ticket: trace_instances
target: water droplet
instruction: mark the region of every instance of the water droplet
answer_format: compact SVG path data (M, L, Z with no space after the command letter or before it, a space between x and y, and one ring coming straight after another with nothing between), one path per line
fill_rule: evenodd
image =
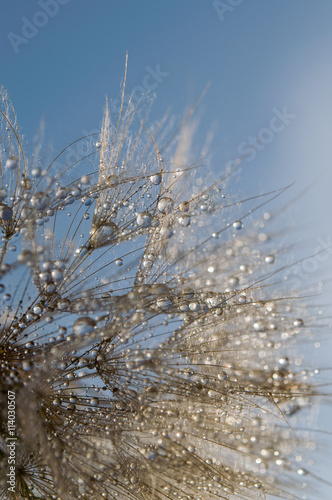
M159 185L160 184L162 179L162 175L159 173L157 174L151 175L150 178L150 182L155 185Z
M29 360L24 360L22 364L22 367L24 371L31 371L33 366L31 361Z
M178 218L178 223L182 226L184 227L188 227L190 224L190 217L188 216L181 216L179 217Z
M158 307L163 311L167 311L171 309L173 306L173 302L167 297L161 297L163 298L158 298L156 302Z
M36 167L32 169L31 172L32 177L37 178L41 177L41 169L38 167Z
M139 226L143 228L147 228L150 227L151 223L151 215L147 212L142 212L139 214L138 215L136 220L138 225Z
M173 202L174 203L172 199L168 197L162 197L158 202L157 207L160 212L164 214L170 212L173 206Z
M85 316L78 318L75 322L73 326L73 332L78 335L82 335L84 334L91 333L94 329L96 326L96 322L92 318Z
M0 188L0 202L1 202L7 197L8 193L6 189L2 188Z
M30 203L32 207L37 209L38 210L43 210L48 207L49 202L49 198L47 194L42 192L38 192L31 196L31 198Z
M278 360L278 364L284 369L287 369L289 366L289 358L287 357L282 357Z
M253 327L255 331L259 332L263 332L265 330L265 326L263 322L262 321L258 321L254 323Z
M14 170L18 168L18 162L16 158L14 157L10 157L12 158L8 158L6 162L6 168L12 170Z
M187 212L189 209L189 203L186 201L182 202L181 202L179 206L179 210L183 212Z
M238 220L238 221L233 222L233 228L237 230L239 230L243 228L243 224L242 221Z
M59 300L57 304L57 308L60 310L68 310L70 306L71 305L70 300L65 298L66 299L63 299Z
M265 262L269 264L271 264L275 262L275 257L273 255L269 255L265 257Z
M117 259L115 262L116 265L120 267L121 266L123 265L123 261L120 257L120 259Z
M8 221L12 219L13 213L12 208L7 205L3 203L1 203L0 206L0 219L4 221Z

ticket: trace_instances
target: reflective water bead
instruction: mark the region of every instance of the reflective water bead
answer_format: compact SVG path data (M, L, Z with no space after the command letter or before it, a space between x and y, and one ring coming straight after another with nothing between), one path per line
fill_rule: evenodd
M150 176L150 182L155 185L159 185L160 184L162 179L162 176L159 172L158 174L154 174Z
M14 170L18 168L18 160L16 158L12 157L10 158L8 158L6 162L6 168L12 170Z
M182 226L184 227L188 227L190 224L190 217L188 216L181 216L179 217L178 218L178 223Z
M237 230L239 230L243 228L243 224L242 221L238 220L238 221L233 222L233 228Z
M32 207L37 209L38 210L43 210L48 207L49 202L49 198L47 194L42 192L38 192L31 196L31 198L30 203Z
M151 215L147 212L142 212L139 214L138 215L136 220L138 225L139 226L143 228L147 228L150 227L151 223Z
M165 213L170 212L173 206L173 202L174 203L172 199L168 197L162 197L158 202L157 206L158 210L162 213Z
M13 213L12 208L7 205L3 203L1 203L0 206L0 219L2 219L4 221L8 221L12 219Z
M78 318L75 322L73 326L73 330L75 334L80 335L90 333L93 331L96 326L96 321L91 318L87 316L83 316L83 317Z

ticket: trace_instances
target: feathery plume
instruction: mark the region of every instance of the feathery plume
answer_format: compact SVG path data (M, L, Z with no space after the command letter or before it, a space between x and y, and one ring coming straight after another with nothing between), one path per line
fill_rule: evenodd
M292 420L318 391L312 374L291 357L312 322L312 315L285 278L290 268L284 244L279 246L273 216L263 211L284 189L234 202L225 188L231 172L209 186L205 173L189 156L192 132L187 120L176 134L170 134L164 122L148 129L145 110L129 104L112 124L108 105L100 135L81 139L94 142L90 152L74 164L62 165L67 149L47 165L41 161L39 143L29 159L26 155L14 110L6 91L2 88L0 223L2 231L0 262L2 304L0 334L1 384L0 499L104 499L161 500L264 499L268 494L284 498L301 498L298 492L308 481L308 470L295 456L312 450L313 443L293 431Z

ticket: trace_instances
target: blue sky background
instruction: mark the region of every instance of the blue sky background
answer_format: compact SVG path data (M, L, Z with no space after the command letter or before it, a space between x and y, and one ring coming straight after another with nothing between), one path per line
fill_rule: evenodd
M294 216L297 223L307 228L309 255L317 246L317 237L332 244L332 195L331 141L332 133L332 0L223 0L230 7L224 14L216 9L212 0L98 0L56 0L57 14L40 16L42 0L0 0L0 81L8 90L15 107L22 130L31 141L43 117L46 123L46 142L52 142L56 149L90 131L99 127L106 96L118 98L123 74L126 50L129 54L127 93L144 83L149 67L166 73L155 88L156 98L151 115L151 120L161 117L169 107L180 116L187 107L196 101L209 81L210 86L200 109L200 138L214 128L211 165L217 176L228 162L238 156L238 147L264 128L268 128L275 109L296 115L282 131L273 134L273 139L250 161L244 160L239 187L251 194L285 186L295 181L294 195L316 180L309 192L297 203ZM332 411L326 410L320 417L318 425L332 430ZM331 365L332 344L321 353L321 363ZM26 19L35 24L46 24L36 28L29 39L25 35ZM332 257L330 253L323 266L325 276L331 276ZM332 462L331 453L327 452L326 467L320 472L327 478ZM322 491L322 498L331 498L331 490ZM332 303L332 293L324 297L326 303ZM307 278L315 282L315 274ZM13 42L15 36L24 37Z

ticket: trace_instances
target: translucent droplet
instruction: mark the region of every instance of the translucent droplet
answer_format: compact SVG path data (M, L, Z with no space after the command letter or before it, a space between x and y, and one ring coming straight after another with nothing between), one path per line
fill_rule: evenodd
M57 308L60 310L68 310L71 304L69 299L60 299L57 304Z
M269 255L265 257L265 262L269 264L271 264L275 262L275 257L273 255Z
M22 364L22 367L24 371L31 371L33 366L31 361L29 360L24 360Z
M263 332L265 330L265 326L263 322L262 321L259 321L255 322L253 326L255 331L259 332Z
M138 225L139 226L143 228L147 228L150 227L151 223L151 215L147 212L142 212L139 214L138 215L136 220Z
M51 273L51 275L54 281L60 281L62 280L64 275L62 270L58 269L53 269Z
M188 227L190 224L190 217L188 216L181 216L179 217L178 218L178 223L182 226L184 227Z
M167 297L161 297L163 298L158 298L156 302L158 307L163 311L167 311L171 309L173 306L173 302Z
M233 224L233 228L237 230L239 230L243 228L243 224L242 221L238 220L239 221L235 221Z
M32 207L37 209L38 210L42 210L46 209L49 203L49 198L47 194L42 192L38 192L33 195L32 196L30 202Z
M37 178L41 177L41 169L38 167L36 167L32 169L31 172L32 177Z
M12 170L14 170L18 168L18 162L16 158L12 157L10 158L8 158L6 162L6 168Z
M189 209L189 203L186 201L182 202L181 202L179 206L179 210L183 212L187 212Z
M162 213L165 213L170 212L173 206L173 202L174 203L172 199L168 197L164 197L160 199L157 205L158 210Z
M75 322L73 326L73 332L78 335L82 335L84 334L91 333L94 329L96 326L96 321L91 318L87 316L83 316L83 317L78 318Z
M159 185L160 184L162 179L162 175L159 173L157 174L151 175L150 178L150 182L155 185Z
M6 189L2 188L0 188L0 202L1 202L7 197L8 193Z
M303 320L298 318L299 319L294 320L294 323L293 323L295 327L303 327L304 325L304 324Z
M13 213L12 208L7 205L3 203L1 203L0 206L0 219L4 221L8 221L12 219Z
M278 364L284 369L285 369L289 367L289 358L287 357L282 357L278 360Z
M120 257L120 259L117 259L115 262L116 265L120 267L121 266L123 265L123 261Z

